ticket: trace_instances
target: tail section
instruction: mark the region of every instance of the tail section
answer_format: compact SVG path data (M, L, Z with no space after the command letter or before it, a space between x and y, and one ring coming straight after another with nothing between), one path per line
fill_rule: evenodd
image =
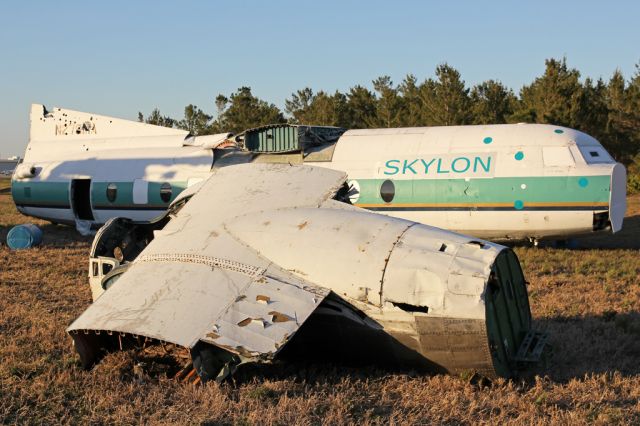
M32 104L30 116L30 139L24 158L25 163L59 160L66 160L72 156L83 155L106 149L127 149L134 148L182 146L188 133L184 130L159 126L101 115L64 109L56 107L48 111L45 106L40 104Z
M32 104L30 116L30 141L39 140L96 137L102 138L123 137L156 136L186 135L188 133L183 130L152 125L144 123L89 113L70 110L56 107L49 111L42 104Z

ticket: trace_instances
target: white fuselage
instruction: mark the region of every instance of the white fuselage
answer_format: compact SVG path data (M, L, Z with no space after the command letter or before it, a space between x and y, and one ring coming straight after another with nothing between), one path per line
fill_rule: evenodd
M578 131L551 125L515 124L500 125L358 130L347 131L337 141L332 155L320 162L311 157L307 164L345 171L350 179L352 203L366 209L484 238L565 238L610 227L615 232L621 228L626 206L625 196L626 178L624 167L613 160L596 139ZM102 224L112 217L127 217L137 221L148 221L160 215L183 189L208 177L216 162L214 137L191 137L184 131L57 108L49 114L41 105L33 105L31 116L31 136L23 163L14 171L12 194L18 209L24 214L62 223L86 222L92 225ZM241 161L252 161L251 155Z

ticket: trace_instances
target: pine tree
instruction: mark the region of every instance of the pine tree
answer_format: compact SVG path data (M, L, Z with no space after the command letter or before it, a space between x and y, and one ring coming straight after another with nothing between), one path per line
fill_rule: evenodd
M527 122L529 118L538 123L548 123L570 127L574 125L576 112L575 105L579 99L581 88L579 80L580 74L576 69L568 69L565 57L563 60L549 59L545 61L546 68L543 76L536 78L531 85L523 87L520 93L521 101L519 110L515 115Z
M177 123L177 127L188 131L193 135L202 135L210 133L211 131L209 123L212 118L212 116L205 113L195 105L190 104L184 108L184 118Z
M138 112L138 121L143 122L154 125L168 127L175 127L176 123L176 120L171 118L167 116L163 116L158 108L154 108L145 120L144 115L140 112Z
M402 107L402 99L398 94L398 90L393 87L393 82L389 76L382 76L373 81L374 88L378 95L375 106L376 113L374 118L370 119L368 123L370 127L387 128L398 127L400 124L400 118Z
M501 124L506 123L508 118L513 114L516 100L515 96L512 91L504 86L499 82L494 80L488 80L473 87L471 91L472 124Z
M344 127L353 128L370 128L372 123L376 120L376 100L375 95L365 87L357 85L352 87L347 95L347 104L349 116L349 125Z
M285 101L285 110L292 115L292 122L295 124L320 125L344 127L349 125L349 116L346 96L337 90L333 95L329 95L322 90L315 95L309 87L294 93L291 98Z
M429 79L420 86L420 96L423 106L423 122L428 125L462 125L470 123L472 118L470 108L469 89L466 88L463 80L461 80L460 73L454 68L445 63L436 67L436 76L437 80Z
M228 131L236 133L255 127L270 124L287 123L282 113L274 104L270 104L254 96L251 92L251 87L241 87L229 97L227 102L223 102L226 97L219 95L216 103L218 107L223 106L224 108L212 126L212 131Z
M423 121L423 105L420 96L420 90L417 84L417 80L415 76L409 73L398 87L398 91L402 98L402 107L399 120L401 126L406 127L416 127L426 125Z
M315 96L312 89L308 87L291 94L291 99L285 99L285 111L292 116L292 124L308 124L310 120L309 114L313 101L314 103Z

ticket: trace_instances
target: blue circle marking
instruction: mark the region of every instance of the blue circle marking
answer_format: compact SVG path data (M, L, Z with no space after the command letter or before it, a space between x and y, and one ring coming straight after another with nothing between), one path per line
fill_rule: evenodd
M518 151L515 155L514 157L517 161L521 161L524 157L524 153L522 151Z
M578 182L579 186L583 188L587 187L589 183L588 179L584 177L581 177Z
M489 144L493 141L492 137L486 137L483 139L483 143L485 144Z
M514 208L518 210L519 210L523 209L524 205L523 201L521 200L516 200L514 203Z
M560 129L556 129L553 131L557 134L561 134L564 133L564 130Z

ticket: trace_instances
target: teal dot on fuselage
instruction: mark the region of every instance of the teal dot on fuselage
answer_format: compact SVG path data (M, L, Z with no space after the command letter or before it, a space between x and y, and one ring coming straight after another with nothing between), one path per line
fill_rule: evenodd
M561 134L564 133L564 130L560 129L556 129L553 131L557 134Z
M521 210L524 206L524 205L523 201L519 200L516 200L514 203L514 208L518 210Z
M583 177L581 178L580 178L578 182L580 187L587 187L589 182L587 178Z
M493 140L492 137L486 137L483 139L483 143L486 144L490 144L492 141Z
M515 155L515 159L519 161L523 159L524 157L524 153L522 151L518 151Z

